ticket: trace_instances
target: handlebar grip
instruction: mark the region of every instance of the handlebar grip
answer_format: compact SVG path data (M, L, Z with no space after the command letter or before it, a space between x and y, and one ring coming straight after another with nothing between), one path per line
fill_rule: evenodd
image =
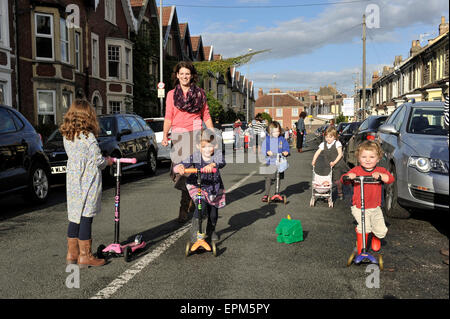
M357 183L361 182L361 178L365 179L364 180L364 183L376 183L381 181L381 177L378 179L373 178L375 177L369 176L356 176L353 180L351 179L346 175L342 177L343 181L348 181L359 182Z
M137 160L136 158L111 158L113 161L115 163L119 161L121 163L127 163L134 164L138 161Z
M185 173L198 173L199 169L195 168L186 168L185 171ZM212 171L212 173L216 173L217 172L217 168L213 168ZM205 173L203 167L201 170L200 168L200 173Z

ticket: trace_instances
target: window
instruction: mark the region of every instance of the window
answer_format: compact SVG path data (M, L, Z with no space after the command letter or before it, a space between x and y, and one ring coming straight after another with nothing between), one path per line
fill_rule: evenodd
M236 106L236 97L237 99L236 93L233 93L232 96L232 106Z
M119 134L122 130L129 129L130 129L129 123L121 116L117 117L117 124Z
M269 109L264 109L264 113L265 113L269 114Z
M110 113L112 114L121 113L121 102L117 101L109 101L109 105Z
M298 110L298 108L293 108L292 111L292 116L298 116L299 115Z
M81 64L81 36L79 32L75 32L75 69L80 72L81 72L82 67Z
M131 116L127 116L126 118L130 124L132 132L134 133L138 132L142 132L143 130L142 128L138 122L135 118Z
M120 66L120 46L110 45L108 47L108 75L109 77L118 78L120 77L120 72L119 74Z
M69 45L68 28L66 24L66 20L62 17L60 20L60 32L61 52L61 61L64 62L68 63L70 62L69 55Z
M55 124L55 91L45 90L37 90L38 112L38 124Z
M35 13L35 30L36 52L36 59L52 60L54 59L53 52L53 15L45 14Z
M4 105L6 101L6 94L5 90L6 86L4 82L0 82L0 104Z
M91 33L92 43L92 76L94 76L98 77L99 75L99 39L97 34Z
M63 113L66 113L72 102L72 93L67 91L63 91L62 96Z
M105 0L105 20L106 20L114 24L116 23L116 15L115 0Z
M449 132L444 127L444 115L443 108L424 108L416 107L412 109L408 126L407 132L417 134L436 135L440 135L445 136Z
M131 50L129 48L125 48L125 70L126 80L129 80L131 77L131 73L130 75L131 69L131 65L130 67L131 61L130 63L131 55Z
M276 117L282 117L283 115L283 110L281 108L277 108L276 111Z
M223 99L223 95L224 95L223 93L224 89L224 85L220 84L219 86L218 84L218 100L222 101Z
M5 133L15 132L17 130L16 129L13 118L12 119L11 115L6 109L0 108L0 134Z
M143 128L145 130L151 130L150 126L141 118L139 117L136 118L137 120ZM160 122L151 122L154 123L165 123L162 121ZM163 131L162 128L161 131Z

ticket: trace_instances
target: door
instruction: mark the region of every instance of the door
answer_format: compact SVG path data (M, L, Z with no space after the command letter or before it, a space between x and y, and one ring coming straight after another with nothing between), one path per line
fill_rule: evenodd
M140 162L146 161L147 149L147 144L148 140L145 135L143 129L134 116L126 116L126 118L130 125L134 139L137 160Z

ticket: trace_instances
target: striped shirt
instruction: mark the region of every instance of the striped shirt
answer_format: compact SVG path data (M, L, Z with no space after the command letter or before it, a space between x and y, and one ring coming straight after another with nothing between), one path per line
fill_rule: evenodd
M444 126L448 131L449 127L449 97L448 94L445 98L444 109Z
M253 128L255 135L260 135L262 134L260 133L265 131L265 125L261 122L257 121L253 124Z

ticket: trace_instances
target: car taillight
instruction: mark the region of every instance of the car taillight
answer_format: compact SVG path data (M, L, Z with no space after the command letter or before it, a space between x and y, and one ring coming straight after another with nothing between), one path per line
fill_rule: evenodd
M43 141L42 136L39 132L38 134L41 142L43 145Z
M368 140L374 141L375 139L375 134L373 133L369 133L366 137L367 141Z

